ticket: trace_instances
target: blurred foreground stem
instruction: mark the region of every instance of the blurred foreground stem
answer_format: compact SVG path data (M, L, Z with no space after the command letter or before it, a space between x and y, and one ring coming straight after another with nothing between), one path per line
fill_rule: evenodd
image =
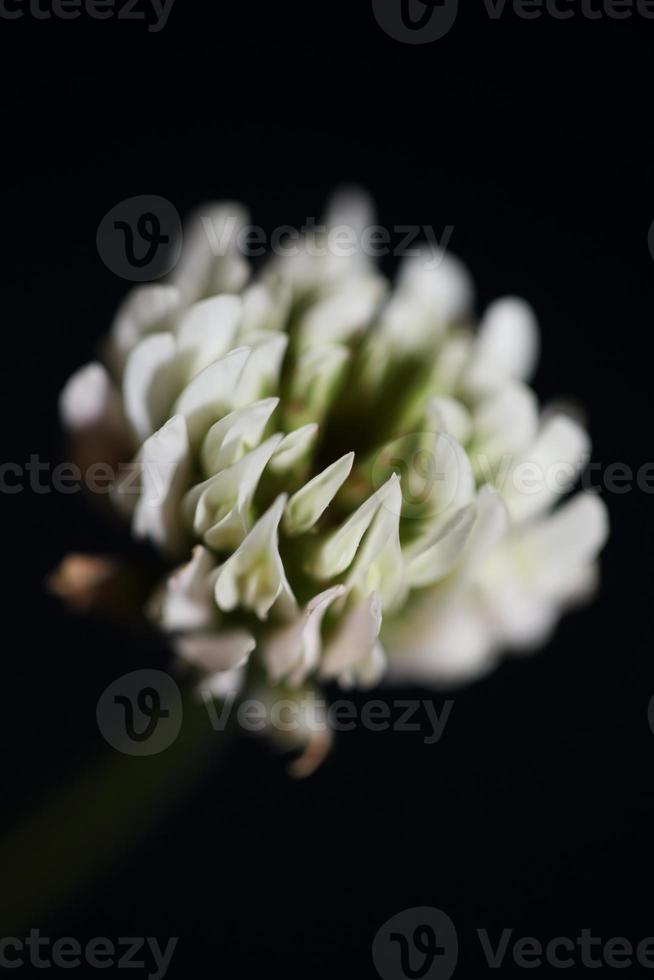
M209 767L231 737L227 732L215 733L211 726L205 705L193 695L187 694L184 699L183 723L177 740L165 751L149 757L132 757L113 751L104 753L69 780L35 812L31 812L12 828L0 845L2 892L0 896L0 935L18 934L21 929L38 926L41 918L62 912L80 891L90 886L98 875L127 856L146 831L156 823Z

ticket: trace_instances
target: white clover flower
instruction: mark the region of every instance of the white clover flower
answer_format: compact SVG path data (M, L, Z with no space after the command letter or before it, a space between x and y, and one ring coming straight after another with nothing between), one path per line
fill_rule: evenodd
M596 558L608 534L605 507L595 495L582 493L560 506L589 455L588 437L577 422L560 414L542 414L527 382L539 352L536 320L528 304L512 297L494 302L476 329L472 326L473 286L466 270L448 254L411 257L402 263L394 289L361 250L347 257L303 243L294 255L276 256L255 275L232 242L249 218L239 205L206 207L187 230L182 258L168 284L137 287L120 308L111 331L104 362L81 368L62 393L62 417L80 444L97 448L96 458L126 462L112 493L119 512L130 516L134 537L148 540L172 566L147 605L148 614L171 637L178 655L203 673L216 695L251 682L301 692L322 680L371 687L385 676L434 684L475 677L493 667L501 651L543 643L565 607L590 593ZM332 202L326 227L347 226L359 235L373 223L367 200L349 193Z

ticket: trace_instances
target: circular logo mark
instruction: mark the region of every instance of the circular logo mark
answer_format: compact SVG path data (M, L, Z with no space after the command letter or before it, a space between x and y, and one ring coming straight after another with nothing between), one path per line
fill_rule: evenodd
M166 750L176 739L181 728L183 714L181 694L175 682L166 672L146 669L133 672L121 677L108 686L99 699L96 712L97 723L102 735L111 746L121 753L134 756L151 756Z
M654 734L654 697L652 697L649 703L648 708L648 721L651 732Z
M382 980L449 980L455 971L458 960L458 936L453 922L443 911L429 907L417 907L400 912L387 921L378 932L373 942L372 955L374 965Z
M129 281L140 282L155 280L167 274L175 267L180 255L182 243L182 230L179 214L171 202L162 197L154 195L141 195L121 202L112 208L104 217L99 225L96 240L98 251L103 262L114 274Z
M399 477L402 497L401 514L403 518L425 519L445 511L457 498L468 477L466 460L454 439L446 433L418 432L400 437L384 447L372 461L371 480L375 490L381 489L393 472ZM383 506L389 506L385 500Z
M410 44L420 44L431 43L444 37L453 27L458 11L458 0L372 0L373 11L376 19L380 26L389 36L398 41Z

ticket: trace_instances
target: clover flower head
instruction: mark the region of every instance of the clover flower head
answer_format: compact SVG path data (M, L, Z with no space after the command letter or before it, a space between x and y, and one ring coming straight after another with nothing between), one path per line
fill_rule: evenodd
M538 329L532 309L517 297L496 300L474 326L472 281L463 266L447 253L422 252L404 260L392 286L361 249L346 257L321 248L300 244L293 255L275 256L255 274L235 245L236 232L249 221L242 206L228 203L204 207L186 229L181 260L167 283L136 287L116 314L103 360L78 370L61 395L62 416L85 456L123 464L112 493L116 509L130 520L134 536L149 541L163 558L161 579L147 603L147 614L170 637L178 656L200 673L216 696L247 686L302 693L322 681L369 687L386 678L437 685L473 678L491 669L503 651L538 646L551 632L565 607L589 594L595 579L596 557L607 536L606 510L596 495L581 493L564 502L589 452L588 436L577 421L557 411L541 412L528 380L538 357ZM325 226L353 228L358 241L373 219L366 195L347 192L332 200Z

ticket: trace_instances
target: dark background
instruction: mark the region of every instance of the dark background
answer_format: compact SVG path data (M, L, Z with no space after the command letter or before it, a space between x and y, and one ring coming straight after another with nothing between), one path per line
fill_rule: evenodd
M215 4L178 0L165 31L151 35L141 23L0 21L2 164L2 458L25 463L32 452L55 462L63 457L55 399L72 370L90 358L127 286L103 265L94 246L97 226L110 207L133 194L162 194L182 212L209 198L232 197L249 203L254 220L269 229L316 215L333 185L356 180L374 193L382 224L454 225L451 249L470 266L478 286L478 307L509 291L529 298L542 321L543 354L535 385L542 400L573 393L587 408L596 461L637 466L652 459L650 371L654 268L646 237L654 216L651 104L654 21L488 19L481 4L467 4L450 35L432 45L408 47L384 35L368 4ZM507 661L492 677L456 692L452 716L441 744L425 747L421 735L343 734L326 765L307 782L290 782L281 759L255 740L243 740L111 871L32 925L50 936L180 936L169 976L373 977L371 939L388 916L414 905L438 906L456 921L462 947L458 976L486 975L473 930L513 928L516 935L576 937L585 926L604 938L654 936L651 908L654 741L646 713L654 688L651 613L652 497L637 490L605 496L613 519L600 596L592 606L565 619L549 647L533 659ZM120 549L125 541L78 497L26 492L2 498L3 640L0 728L5 823L42 801L103 745L95 723L95 702L110 680L131 669L166 665L166 649L142 635L71 617L43 592L43 579L66 551ZM70 827L92 864L93 851L73 816ZM39 891L39 866L25 867Z

